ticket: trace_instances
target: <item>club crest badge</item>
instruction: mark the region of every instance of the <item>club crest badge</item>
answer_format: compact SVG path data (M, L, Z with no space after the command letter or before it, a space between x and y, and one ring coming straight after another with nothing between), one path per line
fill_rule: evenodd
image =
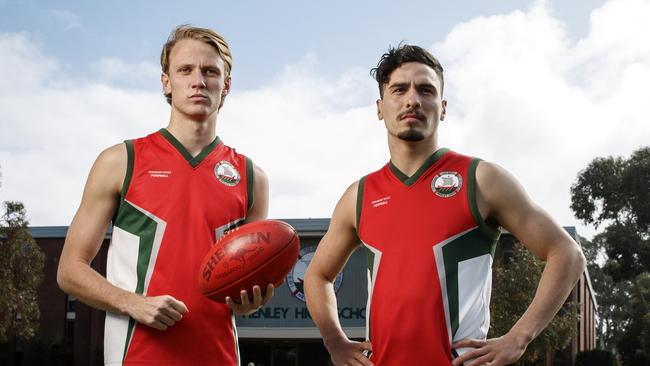
M236 168L228 161L220 161L215 165L214 169L214 173L216 177L219 181L225 185L230 186L234 186L238 184L240 180L240 175Z
M297 298L304 302L305 302L304 289L304 277L307 267L312 259L316 249L316 246L309 246L301 249L297 262L287 276L286 279L287 284L292 294ZM335 293L340 288L343 276L341 271L335 278L333 285Z
M461 189L462 185L462 179L459 173L455 172L445 171L446 172L441 172L434 177L431 182L431 188L433 192L438 196L443 198L452 197Z

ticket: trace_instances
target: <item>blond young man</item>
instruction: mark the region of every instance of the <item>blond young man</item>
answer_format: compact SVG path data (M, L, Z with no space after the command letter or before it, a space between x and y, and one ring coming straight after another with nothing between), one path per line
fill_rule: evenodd
M243 223L266 218L268 207L268 183L265 173L247 158L224 144L216 135L217 116L231 87L232 56L227 41L213 30L183 25L173 30L161 53L163 92L172 109L167 127L145 137L112 146L101 153L91 169L79 208L69 228L60 261L57 280L63 290L95 308L106 311L104 356L106 365L138 364L211 365L239 365L239 358L233 313L250 314L273 297L273 285L267 285L264 297L259 286L253 287L252 301L244 290L236 303L230 297L226 306L203 297L196 285L200 260L216 239L229 229ZM112 222L113 227L105 278L91 268L90 264L100 248L107 226Z

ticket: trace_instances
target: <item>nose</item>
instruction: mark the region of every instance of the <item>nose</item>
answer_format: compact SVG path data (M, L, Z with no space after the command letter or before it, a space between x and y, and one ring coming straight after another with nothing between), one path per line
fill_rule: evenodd
M420 96L416 89L414 88L410 88L405 97L407 97L405 99L406 107L410 109L415 108L419 108L421 105Z
M192 87L202 89L206 87L206 81L205 77L201 71L195 73L192 84Z

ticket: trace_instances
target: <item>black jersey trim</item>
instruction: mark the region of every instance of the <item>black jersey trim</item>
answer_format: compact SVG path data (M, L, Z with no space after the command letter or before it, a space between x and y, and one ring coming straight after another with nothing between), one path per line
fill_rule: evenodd
M193 157L176 137L174 137L167 129L163 128L158 131L164 137L165 137L193 168L195 168L204 160L206 156L210 153L218 146L221 141L218 135L211 143L204 147L198 155Z
M445 154L450 150L446 148L441 148L434 152L431 156L427 158L414 174L410 177L401 171L390 161L389 164L390 169L398 180L399 180L407 186L410 186L416 182L427 170Z

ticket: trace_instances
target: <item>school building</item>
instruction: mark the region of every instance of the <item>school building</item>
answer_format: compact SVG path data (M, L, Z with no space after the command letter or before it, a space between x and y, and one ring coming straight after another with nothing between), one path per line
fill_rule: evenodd
M323 345L318 331L310 318L304 299L301 278L319 242L329 225L329 219L286 219L288 223L295 227L301 239L301 258L288 275L284 284L276 289L274 298L257 313L237 319L242 365L269 366L330 366L329 356ZM62 292L56 282L56 272L67 228L63 226L51 227L31 227L30 232L45 253L44 280L39 289L39 297L41 316L40 329L35 340L25 344L13 340L0 346L0 365L103 365L103 332L104 314L87 306ZM353 253L343 271L336 279L334 285L338 301L341 324L350 338L364 339L367 295L366 255L363 249ZM597 308L588 274L586 271L566 301L579 303L580 313L576 336L565 350L547 352L546 365L572 365L576 352L596 348L596 320ZM110 235L108 231L101 249L91 266L104 274ZM509 233L503 233L499 241L496 256L507 255L515 239ZM565 227L572 237L579 240L574 227Z

